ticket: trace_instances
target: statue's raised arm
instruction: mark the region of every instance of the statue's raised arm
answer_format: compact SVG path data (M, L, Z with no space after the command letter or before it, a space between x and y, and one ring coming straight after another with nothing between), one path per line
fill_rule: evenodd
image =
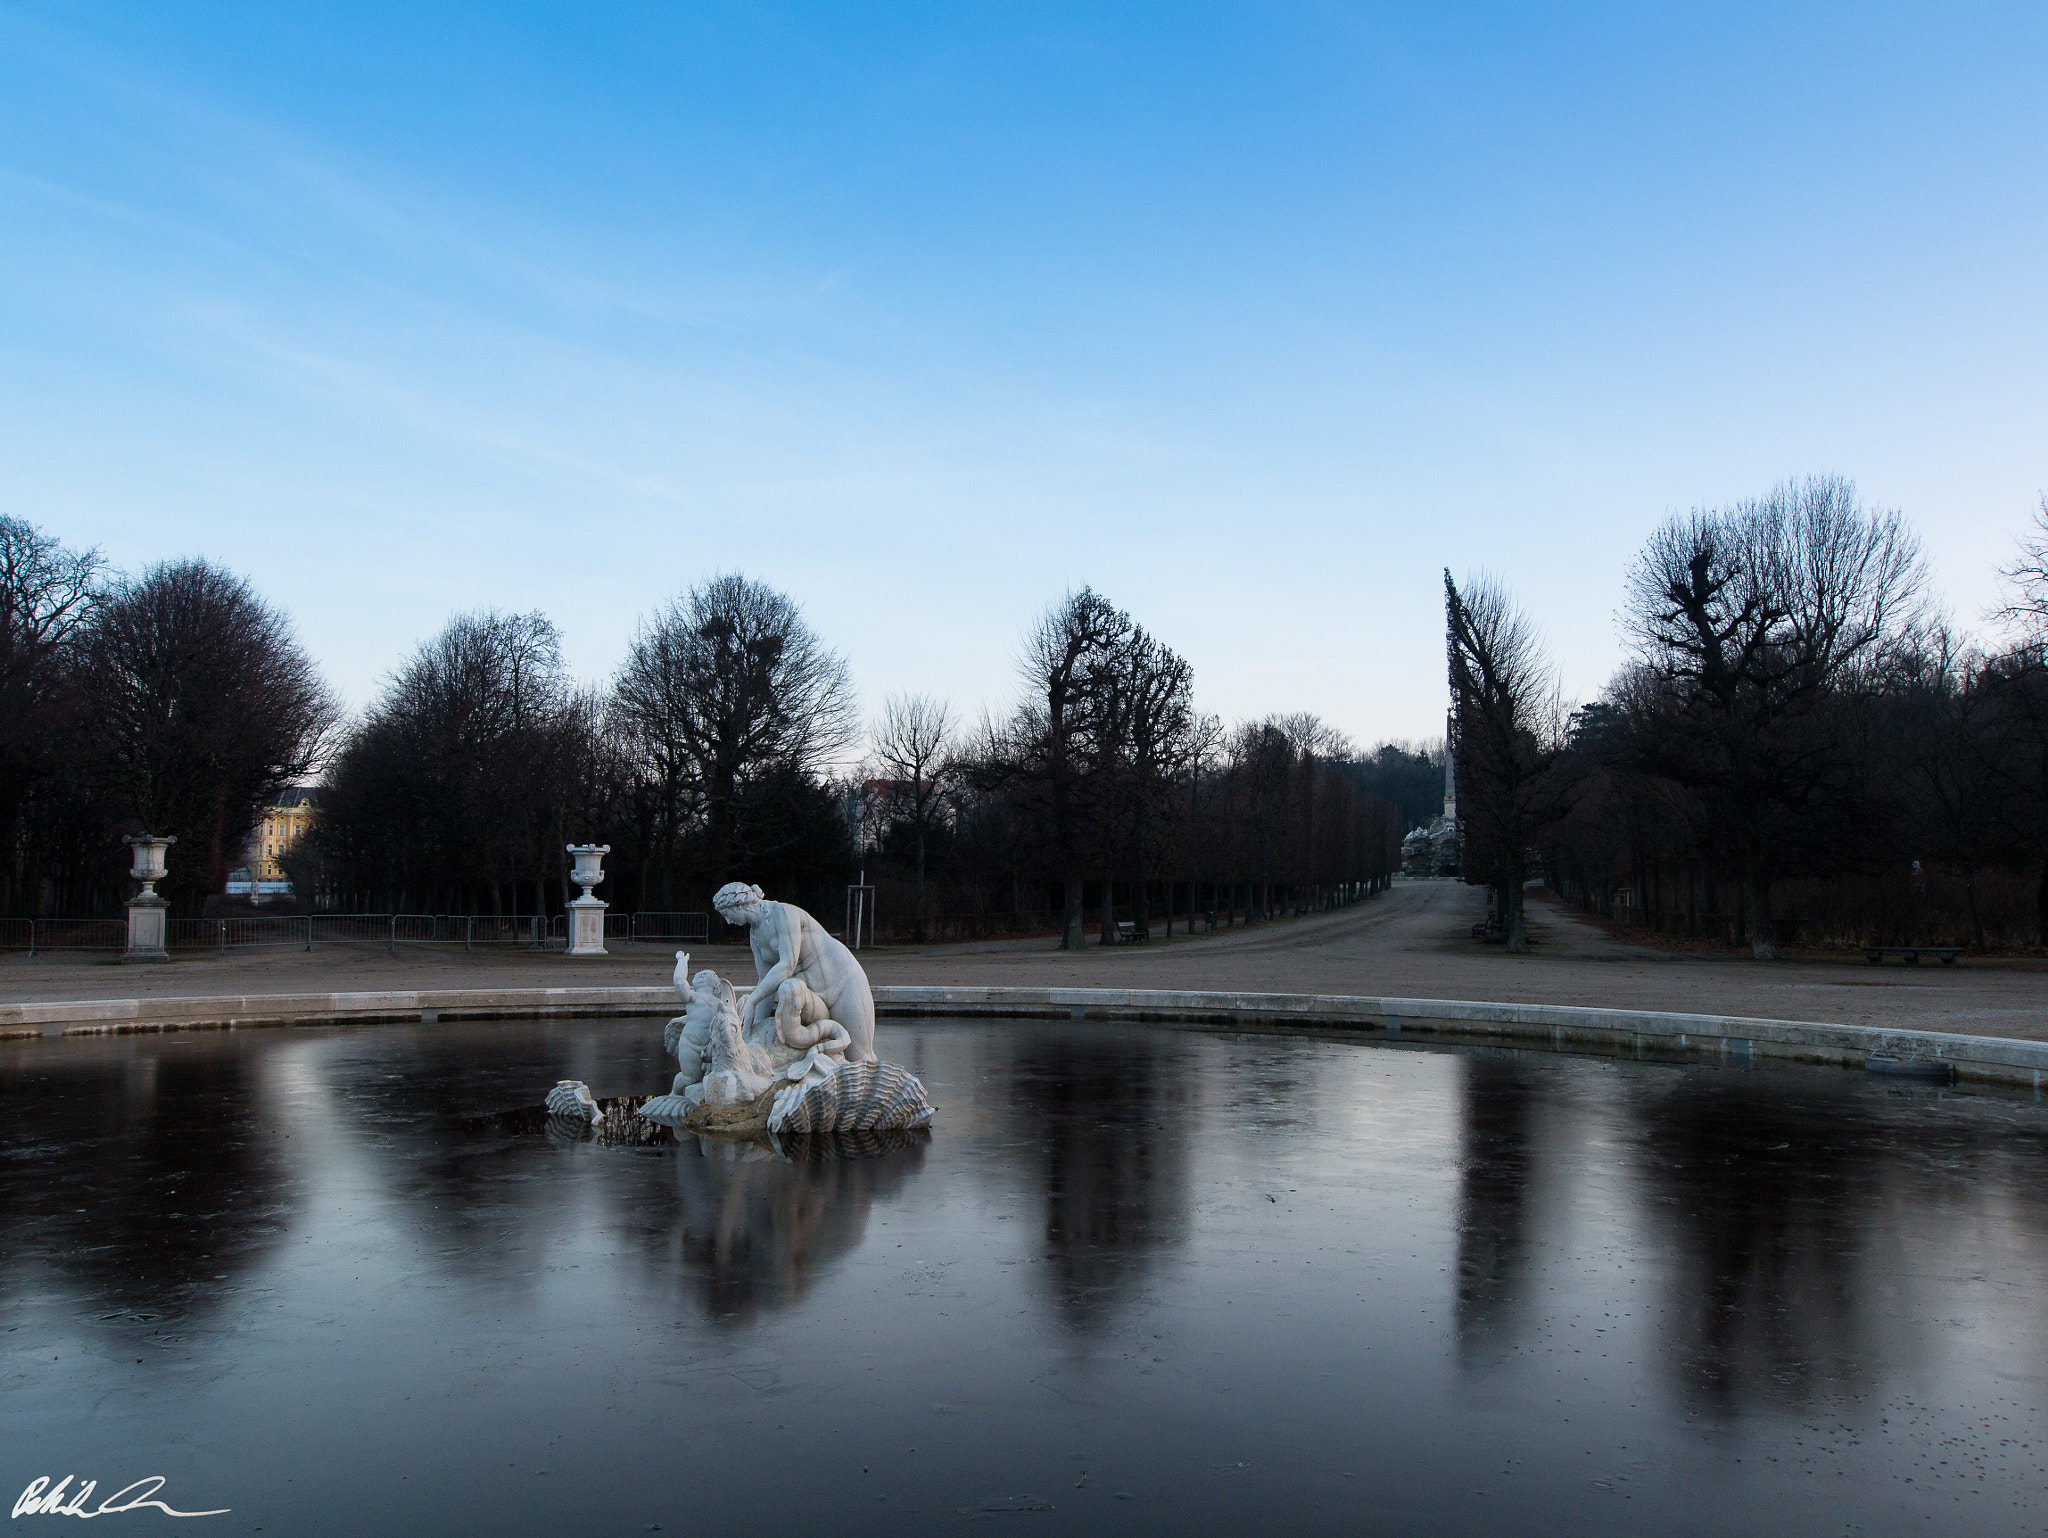
M851 1039L844 1058L854 1063L874 1060L874 1003L866 975L851 951L822 927L811 914L795 905L767 900L759 887L735 882L722 887L713 898L714 907L727 922L747 929L758 976L747 1010L750 1027L780 1020L785 1038L827 1019L839 1022Z

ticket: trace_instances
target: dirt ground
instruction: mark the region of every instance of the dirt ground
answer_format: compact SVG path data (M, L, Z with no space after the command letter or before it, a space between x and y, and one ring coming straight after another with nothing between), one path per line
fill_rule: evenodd
M1339 911L1206 935L1067 954L1042 939L874 949L861 954L874 982L1205 988L1571 1004L1862 1024L2048 1039L2048 965L2019 961L1963 961L1955 967L1871 966L1859 957L1757 963L1742 953L1677 954L1630 945L1548 901L1531 900L1533 954L1519 958L1469 935L1484 906L1483 892L1449 880L1401 881L1380 898ZM665 981L674 963L670 951L648 945L598 960L530 953L466 953L438 949L323 946L312 952L284 949L194 955L154 966L125 966L112 956L0 956L0 1002L488 986L650 985ZM752 962L743 947L696 947L697 959L739 980L752 980Z

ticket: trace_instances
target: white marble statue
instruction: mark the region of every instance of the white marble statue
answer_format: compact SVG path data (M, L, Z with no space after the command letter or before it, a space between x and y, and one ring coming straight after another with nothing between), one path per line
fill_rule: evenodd
M759 979L750 995L749 1028L793 1013L806 1028L831 1019L843 1027L850 1040L846 1061L861 1062L874 1060L874 1003L866 975L852 952L806 911L792 904L767 900L758 886L735 882L722 887L713 897L713 906L728 923L746 928Z
M732 884L713 899L724 916L749 928L760 979L752 990L740 991L708 968L690 976L688 953L679 951L672 980L686 1011L668 1023L663 1042L678 1064L669 1094L648 1100L637 1113L647 1120L700 1132L884 1130L924 1126L933 1112L920 1082L903 1070L874 1060L872 995L858 961L799 907L766 901L758 888Z

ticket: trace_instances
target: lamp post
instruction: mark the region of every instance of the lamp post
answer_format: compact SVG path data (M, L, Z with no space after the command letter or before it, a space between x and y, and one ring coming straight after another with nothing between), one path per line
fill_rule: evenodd
M154 890L155 883L166 874L165 851L176 837L142 834L125 838L132 851L131 876L141 883L142 890L127 904L127 942L123 962L167 962L167 927L168 905Z
M592 896L592 889L603 880L602 857L609 853L609 845L573 845L565 847L573 859L572 879L582 888L582 895L568 903L569 956L602 956L607 954L604 943L604 916L608 905Z

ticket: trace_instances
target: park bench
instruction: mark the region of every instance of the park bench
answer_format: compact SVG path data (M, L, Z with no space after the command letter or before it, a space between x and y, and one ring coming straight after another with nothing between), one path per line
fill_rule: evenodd
M1905 964L1911 966L1918 965L1922 956L1938 958L1944 966L1954 966L1960 951L1960 947L1903 946L1865 946L1864 953L1872 965L1880 964L1887 954L1898 954Z

